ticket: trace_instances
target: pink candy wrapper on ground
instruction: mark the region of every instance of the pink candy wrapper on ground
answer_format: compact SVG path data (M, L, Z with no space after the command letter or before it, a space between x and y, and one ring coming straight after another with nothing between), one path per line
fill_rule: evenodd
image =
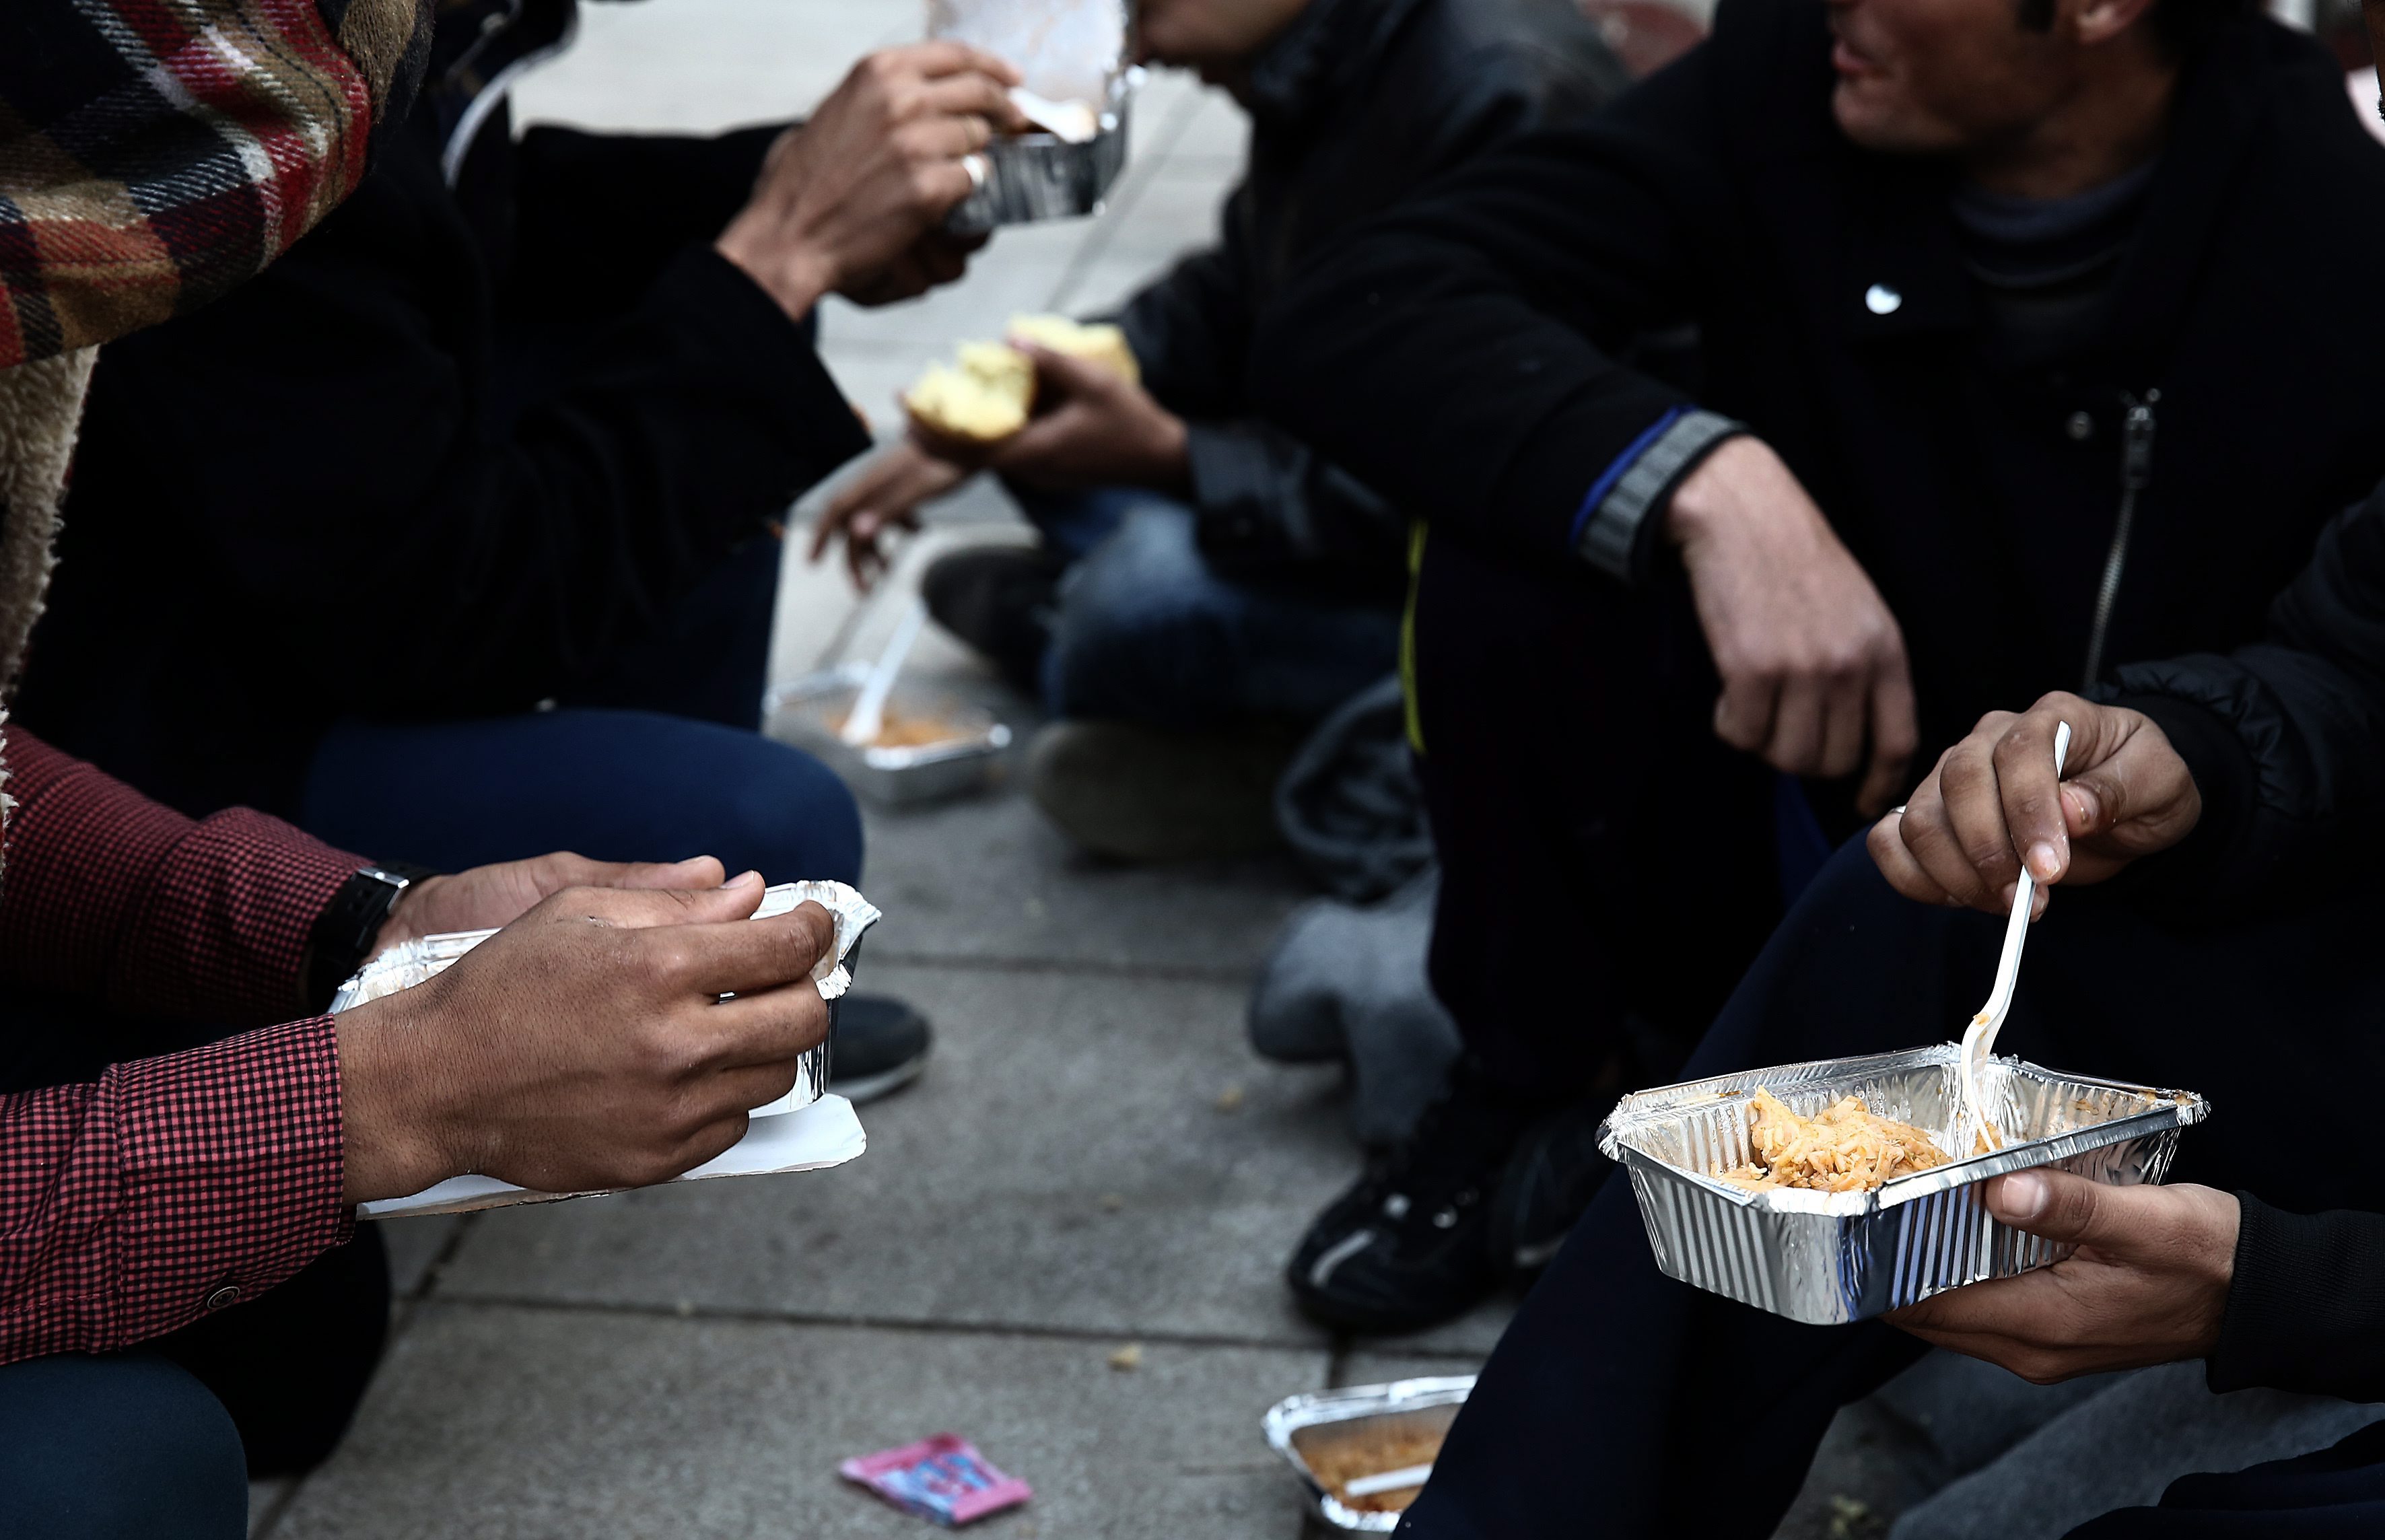
M838 1469L843 1476L866 1486L899 1508L950 1527L1026 1502L1032 1495L1029 1484L995 1470L971 1444L953 1434L940 1434L902 1447L844 1460Z

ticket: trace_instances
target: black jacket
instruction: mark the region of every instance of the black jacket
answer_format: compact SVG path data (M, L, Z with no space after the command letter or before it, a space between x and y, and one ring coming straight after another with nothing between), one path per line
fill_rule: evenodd
M1132 297L1120 317L1155 399L1189 421L1191 476L1205 551L1227 570L1298 569L1317 579L1338 576L1359 591L1400 591L1405 521L1358 481L1253 415L1245 382L1253 327L1301 259L1323 242L1438 174L1532 128L1588 112L1622 89L1622 68L1570 0L1315 0L1256 62L1240 96L1253 121L1247 173L1224 207L1220 240Z
M2196 828L2176 848L2131 865L2113 886L2187 924L2209 924L2322 901L2354 886L2373 889L2385 848L2385 486L2324 529L2313 560L2272 606L2267 635L2226 655L2202 654L2124 666L2099 695L2153 716L2189 765L2204 802ZM2210 1385L2220 1392L2263 1385L2368 1401L2385 1397L2385 1213L2341 1211L2308 1216L2282 1212L2242 1194L2242 1223L2220 1342L2206 1364Z
M56 742L194 814L238 801L289 812L315 741L342 714L437 717L523 710L571 685L810 484L869 441L797 325L707 243L747 195L770 130L706 140L611 139L539 129L513 145L501 116L477 137L461 199L442 180L440 116L426 106L350 201L262 276L223 302L107 348L96 372L65 524L58 579L34 641L19 710Z
M1250 376L1260 409L1431 521L1433 536L1480 542L1544 565L1574 561L1574 516L1604 469L1684 394L1617 360L1625 339L1680 322L1703 329L1705 406L1745 421L1783 454L1885 594L1905 630L1924 722L1917 775L1983 713L2080 684L2121 493L2123 409L2159 390L2154 451L2102 656L2112 663L2238 644L2257 635L2266 602L2308 558L2316 529L2385 467L2385 316L2362 304L2363 273L2385 244L2385 152L2366 138L2345 103L2340 68L2307 38L2251 19L2219 32L2190 59L2146 207L2093 336L2047 365L2010 368L1988 346L1950 210L1953 168L1859 151L1834 126L1825 9L1812 0L1725 0L1710 40L1585 124L1550 130L1474 163L1322 253L1264 318Z

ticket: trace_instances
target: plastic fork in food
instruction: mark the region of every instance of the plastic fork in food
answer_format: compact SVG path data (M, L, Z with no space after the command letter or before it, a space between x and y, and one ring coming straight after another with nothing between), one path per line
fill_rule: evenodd
M1992 1052L1994 1042L2008 1012L2017 983L2017 970L2029 930L2036 884L2024 857L2008 920L1995 978L1988 1002L1971 1021L1963 1037L1960 1065L1961 1090L1974 1136L1968 1154L1982 1153L1999 1148L1989 1127L1977 1073ZM2060 723L2055 735L2054 759L2058 786L2072 732L2067 723Z

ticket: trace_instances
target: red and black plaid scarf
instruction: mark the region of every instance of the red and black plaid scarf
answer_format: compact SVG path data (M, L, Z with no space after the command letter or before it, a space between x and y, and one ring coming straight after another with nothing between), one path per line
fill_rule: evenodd
M352 191L364 174L374 126L400 114L418 81L431 32L431 0L0 0L0 369L104 341L202 305L263 268Z

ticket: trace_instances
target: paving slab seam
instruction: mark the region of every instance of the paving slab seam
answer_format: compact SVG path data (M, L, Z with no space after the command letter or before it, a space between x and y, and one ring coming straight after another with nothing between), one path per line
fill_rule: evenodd
M247 1540L268 1540L278 1526L293 1507L300 1492L311 1476L310 1472L290 1481L269 1504L267 1514L261 1521L253 1521Z
M917 952L871 948L866 962L873 966L896 966L949 971L980 971L1012 974L1043 974L1147 981L1244 985L1250 982L1258 962L1232 964L1167 963L1046 957L1027 957Z
M653 1320L811 1326L869 1330L926 1335L984 1336L1049 1341L1117 1344L1125 1341L1166 1347L1308 1352L1326 1350L1329 1343L1319 1336L1255 1335L1063 1326L1034 1323L938 1321L848 1313L570 1300L518 1295L450 1292L422 1302L445 1307L517 1310L554 1313L609 1315ZM1467 1358L1478 1356L1448 1350L1418 1349L1409 1356Z
M475 1211L462 1214L451 1234L406 1298L410 1301L418 1301L428 1298L435 1288L444 1271L458 1254L466 1239L489 1211Z

